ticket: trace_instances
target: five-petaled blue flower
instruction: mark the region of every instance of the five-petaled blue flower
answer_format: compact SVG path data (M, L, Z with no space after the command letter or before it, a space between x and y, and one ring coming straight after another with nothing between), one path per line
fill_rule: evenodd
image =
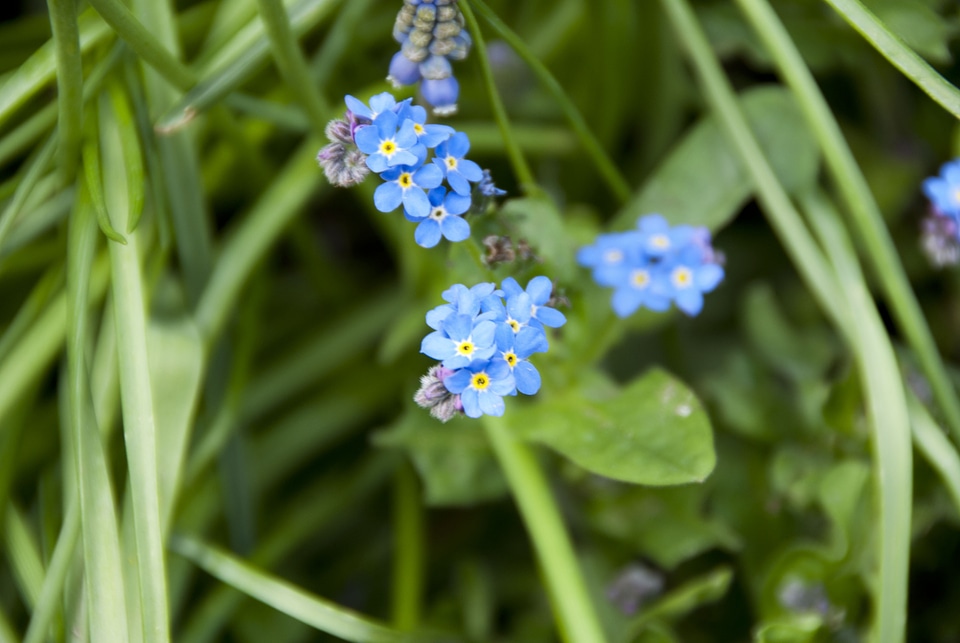
M372 124L362 127L356 131L354 138L359 150L367 154L366 163L372 172L380 173L398 165L415 165L419 162L418 153L418 138L415 132L414 123L410 120L405 120L400 124L398 115L392 111L386 111L377 115Z
M503 360L477 360L458 370L443 380L445 386L451 393L460 394L464 412L468 417L477 418L484 414L494 416L502 416L505 409L503 396L510 394L516 386L513 372Z
M404 104L398 112L399 119L410 119L414 124L414 131L417 135L419 143L430 149L434 148L454 135L456 131L452 126L426 123L427 114L425 108L417 105Z
M435 247L439 242L442 236L452 242L458 242L467 239L470 234L470 227L467 221L460 216L468 210L471 204L470 197L447 191L443 186L432 188L427 195L430 207L427 217L419 218L420 222L415 232L415 240L418 245L427 248ZM426 166L420 169L431 168L439 172L437 166Z
M396 111L398 104L394 96L387 92L384 92L371 97L369 107L356 98L350 95L345 96L345 101L349 110L357 117L371 121L375 120L379 114L390 111ZM409 98L401 104L410 102Z
M376 208L382 212L392 212L402 203L406 214L418 220L429 215L432 207L427 195L424 191L438 187L442 181L442 175L435 166L418 164L412 165L404 165L392 168L382 173L381 178L385 181L374 191L374 203Z
M546 306L552 295L553 285L549 277L539 276L530 280L526 289L522 289L516 280L510 277L503 281L502 286L508 300L508 309L510 299L525 294L529 296L530 325L539 328L544 326L555 328L562 326L566 321L565 316L559 310Z
M441 328L425 337L421 345L421 352L435 359L440 360L445 368L458 369L463 367L475 360L485 360L490 358L496 350L494 344L496 325L490 321L476 321L468 315L454 314L446 317L440 324Z
M541 378L538 371L528 359L532 354L549 350L545 334L541 330L528 326L522 328L516 333L509 325L502 325L497 328L496 339L497 354L495 358L506 363L513 373L516 383L516 390L526 395L532 395L537 393L541 385Z
M457 132L446 141L437 146L433 161L443 171L449 185L457 194L469 195L471 191L470 182L480 182L483 178L483 173L480 167L474 162L464 158L469 151L470 145L468 137L462 132Z
M939 176L927 178L923 183L923 191L933 204L934 208L942 214L956 218L960 218L960 159L956 159L942 165Z

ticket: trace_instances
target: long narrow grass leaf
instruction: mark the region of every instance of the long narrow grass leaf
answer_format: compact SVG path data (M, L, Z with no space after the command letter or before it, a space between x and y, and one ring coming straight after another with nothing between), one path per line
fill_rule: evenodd
M936 102L956 117L960 119L960 90L945 79L885 25L859 0L824 0L894 66Z
M49 304L54 296L61 293L64 276L62 266L49 269L38 282L13 319L4 330L3 334L0 338L0 364L11 351L34 325L41 314Z
M102 178L103 174L101 165L99 125L97 124L96 111L93 111L86 125L87 132L82 150L85 185L96 213L98 225L106 237L112 241L126 245L127 241L125 237L115 230L112 224L104 194L104 188Z
M90 326L90 281L97 238L97 229L89 193L82 189L70 222L68 250L67 295L67 312L69 319L67 358L70 417L70 429L73 436L76 477L79 496L79 530L82 534L84 569L88 622L92 640L122 643L129 640L125 608L125 596L117 519L106 451L102 442L90 386L85 352Z
M2 247L11 228L24 207L27 200L43 175L47 172L56 151L56 137L50 136L29 162L21 180L11 201L0 215L0 247Z
M65 185L72 181L76 173L82 137L82 113L83 77L79 30L77 19L77 6L75 0L47 0L56 53L58 93L58 130L60 163L62 178Z
M109 244L112 288L116 326L123 420L132 501L144 639L148 643L165 643L170 640L166 586L166 578L159 495L156 425L147 348L146 302L142 269L140 263L140 240L142 229L129 235L128 244ZM126 227L130 219L130 205L123 174L123 151L112 110L101 109L102 136L108 210L117 226Z
M4 519L4 529L6 541L6 552L15 581L22 598L29 609L33 610L39 598L45 571L37 539L32 533L25 517L19 508L14 503L8 503Z
M144 191L145 177L143 159L139 137L140 135L135 123L129 99L118 82L108 84L108 91L113 112L116 117L116 124L120 131L120 136L130 209L128 225L126 230L128 234L135 230L143 213L145 195Z
M171 538L171 548L181 555L188 558L209 573L244 593L290 616L319 630L349 641L368 643L397 643L437 639L420 637L392 629L370 618L311 594L287 582L272 576L220 550L191 537L182 535Z
M73 563L80 532L80 506L78 502L71 502L66 514L55 548L24 638L24 643L42 643L47 635L58 609L62 608L62 596L69 571ZM104 641L111 640L104 637Z
M916 396L912 394L908 398L908 406L913 434L913 441L920 453L940 476L946 489L954 503L956 510L960 515L960 455L930 414Z

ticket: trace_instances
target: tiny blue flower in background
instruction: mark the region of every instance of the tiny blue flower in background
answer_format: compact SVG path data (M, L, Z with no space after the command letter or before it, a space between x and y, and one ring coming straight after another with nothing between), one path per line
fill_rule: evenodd
M469 151L470 145L468 137L463 132L458 132L436 147L434 162L443 172L450 187L459 194L469 195L471 191L470 182L479 182L483 177L483 173L480 167L474 162L464 158Z
M503 196L508 193L504 190L496 187L492 179L490 170L486 169L482 169L482 177L477 186L482 196L489 197L496 197Z
M556 316L546 315L558 327L566 320L562 314L546 306L552 293L552 282L546 277L534 277L524 291L513 278L506 279L499 290L493 283L482 283L469 288L462 284L456 284L441 294L446 303L429 311L426 316L427 325L434 330L422 340L421 352L442 362L421 378L421 387L414 397L416 403L444 422L461 413L473 418L483 415L502 415L504 411L503 397L517 394L534 395L541 388L541 375L529 359L533 354L547 352L549 345L543 325L537 324L531 315L539 310L551 310ZM450 396L444 395L441 383Z
M419 144L412 120L406 120L400 125L398 115L391 111L381 112L374 120L372 124L357 130L354 138L359 149L367 155L366 165L374 172L381 173L391 167L402 165L415 165L419 161L417 152L414 148Z
M494 416L503 416L505 407L502 397L510 394L515 388L514 374L503 360L478 360L457 371L443 380L445 386L451 393L460 394L464 412L468 417L477 418L484 414Z
M660 312L667 311L672 303L690 316L698 315L703 306L703 294L712 291L723 279L722 256L712 248L709 231L705 227L671 226L659 213L638 218L637 230L599 235L595 243L578 251L577 257L578 263L593 270L594 280L600 285L614 288L611 305L617 316L628 317L641 307Z
M956 159L942 165L939 176L927 178L923 183L923 191L930 200L934 208L940 213L944 215L960 218L960 159Z
M446 189L441 186L430 190L427 196L431 207L425 218L420 222L415 232L415 240L418 245L427 248L434 247L439 243L441 236L452 242L458 242L467 239L470 234L470 225L460 215L466 212L471 205L470 198L452 192L448 194ZM433 165L434 170L440 171Z

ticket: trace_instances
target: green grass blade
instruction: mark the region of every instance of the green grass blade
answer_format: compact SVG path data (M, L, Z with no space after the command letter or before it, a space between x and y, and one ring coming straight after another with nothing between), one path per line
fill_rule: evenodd
M864 246L866 256L871 263L899 325L917 356L956 439L960 442L960 401L951 385L943 362L883 219L875 199L846 142L837 120L831 112L816 82L786 30L769 4L763 0L737 0L771 54L782 75L793 91L802 110L824 153L824 158L850 214L854 229Z
M79 30L77 19L77 6L75 0L47 0L56 54L58 93L58 126L60 165L63 184L66 185L73 181L78 164L82 133L82 111L83 77Z
M104 186L102 180L103 173L101 165L100 148L102 143L97 122L97 111L93 110L86 124L87 131L85 140L82 147L85 185L96 213L98 225L106 237L112 241L125 245L127 241L125 237L116 231L113 227L104 194Z
M290 26L289 18L281 0L258 0L259 13L263 21L276 63L287 84L298 98L314 129L314 135L321 136L324 131L330 111L311 76L306 61Z
M8 121L12 114L56 77L56 62L55 45L52 40L35 52L0 88L0 128ZM92 12L84 12L79 21L80 52L85 52L101 43L111 32L110 28Z
M589 128L585 120L559 83L546 66L535 55L522 39L515 33L481 0L471 0L477 11L490 25L497 34L507 42L526 63L553 97L576 135L583 149L591 159L600 175L622 204L629 200L632 192L629 184L605 151L599 141Z
M148 643L165 643L170 640L166 586L166 577L160 509L156 427L148 357L145 289L140 259L141 229L130 234L126 245L109 243L112 288L116 325L123 422L129 472L129 484L132 501L144 639ZM106 183L107 208L115 224L123 228L130 223L130 207L123 167L123 151L115 116L110 109L101 109L101 125Z
M180 62L146 26L144 26L128 8L118 0L90 0L91 5L120 37L147 63L172 85L181 90L187 90L195 84L195 78L193 72Z
M529 447L513 437L504 423L498 418L486 415L483 420L484 429L506 477L534 546L553 606L554 615L562 638L570 643L589 642L602 643L606 638L577 560L576 554L543 471Z
M512 133L509 118L495 83L491 66L487 55L486 46L478 23L469 2L459 3L469 31L473 40L475 50L474 55L479 61L484 84L495 120L500 128L506 150L521 189L526 196L533 196L539 193L540 189L537 185L532 172L520 148L516 143Z
M145 196L144 192L145 176L143 159L139 137L139 132L134 121L132 110L127 96L118 82L108 84L108 92L112 109L116 117L116 124L120 131L120 135L130 208L128 226L126 230L128 234L135 230L143 213Z
M4 520L4 528L6 543L6 552L17 588L27 607L32 611L35 607L40 595L45 571L37 541L31 531L23 514L14 503L8 502Z
M425 579L424 522L425 518L421 490L416 472L409 463L404 463L395 473L394 498L395 549L393 561L392 618L394 626L406 632L415 628L420 624Z
M807 194L801 200L829 255L842 285L844 298L839 304L847 303L851 337L861 380L864 384L868 409L873 430L874 473L879 493L879 523L876 528L879 545L879 574L874 621L874 637L882 643L895 643L904 640L907 616L907 592L910 552L912 500L912 457L910 424L904 386L890 339L858 265L856 255L837 214L825 198L817 194Z
M69 571L74 561L74 557L80 534L80 504L74 500L70 505L65 518L44 580L24 638L24 643L43 643L54 620L57 610L62 609L62 596ZM99 639L106 641L112 640L107 638ZM119 642L123 639L111 639Z
M67 295L67 312L69 319L67 358L71 433L74 437L79 515L78 526L83 538L83 553L88 622L92 640L122 643L129 640L125 608L125 597L116 513L106 451L101 439L88 376L85 349L90 327L89 315L90 281L98 232L88 191L82 190L70 222L68 246Z
M436 640L403 633L388 627L370 618L311 594L291 584L259 570L237 558L191 537L182 535L171 538L171 548L217 578L244 593L290 616L319 630L349 641L368 643L393 643Z
M4 360L14 347L34 324L54 296L60 293L63 283L63 272L62 267L50 268L38 282L13 319L5 329L0 341L0 363Z
M941 76L920 56L903 42L901 38L889 30L877 17L858 0L825 0L852 27L894 66L936 102L956 117L960 119L960 90Z
M2 247L13 225L33 191L40 181L41 177L47 172L56 151L56 137L50 136L29 162L21 180L11 201L0 215L0 247Z
M913 442L917 449L940 476L959 514L960 512L960 455L927 410L914 394L910 394L908 398L908 405L913 433Z

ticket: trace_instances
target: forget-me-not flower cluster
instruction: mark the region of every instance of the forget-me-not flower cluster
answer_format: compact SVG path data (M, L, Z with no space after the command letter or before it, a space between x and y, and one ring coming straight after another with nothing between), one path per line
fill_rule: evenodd
M419 245L429 248L437 245L443 237L455 243L469 238L470 227L464 216L471 210L475 185L481 203L490 197L504 194L493 185L488 173L466 157L471 146L466 134L446 125L428 124L426 110L407 99L399 102L390 94L385 92L372 97L367 105L349 94L345 99L348 109L344 119L331 122L326 129L331 142L320 151L317 158L332 184L344 187L358 183L370 172L378 174L383 182L374 192L374 206L382 212L391 212L402 206L405 218L418 224L414 236Z
M387 78L396 87L420 83L420 92L426 102L432 106L435 114L441 116L456 112L459 93L459 84L452 71L451 61L463 60L469 52L472 42L464 28L464 18L455 0L404 0L404 4L397 16L393 32L394 39L401 44L401 49L392 57Z
M956 265L960 260L960 159L955 159L942 165L939 176L927 178L922 185L923 191L930 201L932 213L922 223L922 242L924 250L935 266Z
M545 328L558 328L566 322L565 315L549 305L553 287L549 277L539 276L532 279L524 289L513 277L505 279L498 290L494 283L481 283L470 288L458 283L441 294L446 303L427 312L426 323L434 330L422 340L421 352L439 361L421 380L422 385L414 399L422 407L429 408L433 416L445 421L460 413L472 418L488 415L499 416L504 412L504 397L519 394L532 395L541 387L541 375L529 360L533 354L547 351L548 343Z
M708 228L683 225L671 227L664 217L657 213L639 217L636 230L599 235L594 244L580 249L576 258L581 265L592 268L594 280L599 284L614 289L611 303L614 311L619 317L627 317L643 306L656 311L667 311L673 303L689 316L697 315L703 307L703 294L712 291L723 279L722 259L712 248L710 234Z

